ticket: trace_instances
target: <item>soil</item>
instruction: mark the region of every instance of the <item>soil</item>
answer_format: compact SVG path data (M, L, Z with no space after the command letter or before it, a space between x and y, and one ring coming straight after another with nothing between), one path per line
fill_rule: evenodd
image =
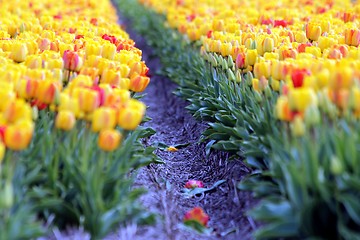
M146 90L146 96L142 99L149 107L147 113L152 119L144 125L156 129L156 134L146 141L146 144L154 144L162 142L172 146L179 144L190 144L176 152L157 150L156 153L166 164L153 164L139 171L135 186L148 188L148 193L142 197L141 201L147 209L161 216L155 226L139 227L131 239L224 239L251 239L251 233L256 227L255 222L245 214L256 202L249 192L237 191L236 184L250 172L240 159L227 161L229 154L222 152L214 151L207 157L205 151L205 143L199 143L200 135L207 127L206 123L196 121L185 109L188 103L173 94L177 86L164 76L156 75L157 70L162 68L159 59L152 55L151 49L142 38L132 31L127 21L127 31L135 42L137 47L143 51L143 57L150 70L151 82ZM209 226L215 230L214 236L201 236L194 233L185 231L179 227L185 212L196 206L201 206L210 217ZM219 180L227 181L213 191L199 197L188 199L182 193L185 183L190 179L202 180L206 187L210 187ZM235 232L222 236L227 232L232 230Z
M204 143L199 143L200 135L207 127L206 123L196 121L184 108L189 104L172 93L178 86L165 77L156 75L157 70L161 68L160 60L152 55L151 49L142 38L131 31L131 26L128 26L127 31L135 42L137 47L143 51L143 57L150 70L151 82L146 90L146 96L142 99L148 107L147 115L153 119L144 125L156 129L156 134L144 141L147 146L159 142L169 145L190 144L176 152L156 150L156 153L166 164L152 164L139 170L134 187L142 187L149 191L141 197L140 201L147 210L156 214L157 218L156 224L152 226L143 226L129 225L108 236L106 240L124 239L139 240L166 239L170 240L185 239L189 240L216 239L240 239L244 240L251 239L251 234L258 226L246 213L257 201L251 197L251 193L237 190L236 186L239 181L250 172L240 159L228 160L229 154L217 151L212 151L209 156L206 156ZM186 212L196 206L201 206L210 217L209 226L215 230L210 236L200 235L193 231L188 231L181 227L183 217ZM190 179L200 180L204 182L205 187L210 187L219 180L227 180L213 191L194 198L186 198L182 192L185 184ZM89 239L89 235L78 229L71 229L65 233L57 231L53 232L51 239Z

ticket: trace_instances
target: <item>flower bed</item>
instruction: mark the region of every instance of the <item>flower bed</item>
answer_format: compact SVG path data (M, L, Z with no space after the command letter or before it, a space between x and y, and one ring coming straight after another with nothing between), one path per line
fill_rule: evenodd
M45 233L39 223L35 221L35 215L61 228L70 225L83 225L95 240L105 236L118 225L130 221L151 220L151 216L144 212L136 201L143 190L130 188L133 181L130 172L137 167L156 161L151 148L145 150L138 140L153 133L151 129L137 128L144 116L146 107L135 93L144 91L150 80L147 74L148 69L141 59L142 52L134 47L134 43L123 29L118 25L116 11L109 1L46 1L34 0L14 3L10 1L1 2L0 47L1 76L0 83L0 161L0 239L30 239Z
M360 232L360 206L357 202L360 177L358 170L358 159L359 129L357 100L358 90L358 6L350 2L326 1L288 1L260 3L256 1L243 2L231 1L166 1L140 1L146 9L131 1L125 1L128 5L125 13L132 19L137 30L147 38L164 65L164 73L180 85L177 93L192 102L188 108L198 118L209 121L209 129L204 132L204 140L210 140L207 147L229 151L245 157L245 161L254 171L239 187L245 190L252 190L263 201L251 213L255 218L268 223L254 234L258 238L323 238L358 239Z

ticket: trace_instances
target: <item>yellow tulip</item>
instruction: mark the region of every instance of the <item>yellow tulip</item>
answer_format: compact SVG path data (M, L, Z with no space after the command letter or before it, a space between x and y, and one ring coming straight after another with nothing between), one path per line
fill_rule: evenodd
M66 110L63 110L59 111L56 117L55 124L56 128L61 129L67 131L71 130L74 127L76 120L73 112Z
M134 130L141 122L145 112L146 107L143 103L139 101L134 99L130 99L127 105L119 110L118 117L118 125L122 128L126 130Z
M92 117L92 131L97 132L107 129L113 129L116 125L116 112L114 109L107 107L102 107L95 110Z

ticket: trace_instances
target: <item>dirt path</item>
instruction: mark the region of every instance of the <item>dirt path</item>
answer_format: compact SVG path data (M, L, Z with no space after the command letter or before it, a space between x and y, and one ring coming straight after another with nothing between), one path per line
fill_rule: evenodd
M206 128L206 124L197 122L185 109L187 103L171 93L176 89L176 85L169 80L154 73L161 67L158 59L151 54L151 49L142 38L130 31L130 25L127 30L135 41L137 47L143 51L144 58L150 70L151 82L146 91L146 95L143 100L149 107L147 114L153 119L144 125L154 128L157 133L148 140L147 144L163 142L169 145L184 144L190 144L186 147L181 149L177 152L169 152L157 150L157 155L166 163L162 165L151 165L139 171L135 186L145 187L149 191L141 200L145 207L161 216L156 226L142 227L133 231L133 239L250 239L250 232L256 227L252 220L244 215L254 202L249 193L236 191L236 183L249 172L240 160L227 161L228 154L214 151L208 158L205 153L205 145L197 143L201 134ZM223 237L204 237L178 229L185 212L195 206L201 206L210 216L209 226L215 229L220 233L233 228L238 228L235 232ZM225 183L219 186L216 190L196 199L185 198L181 192L184 185L188 179L195 179L202 180L207 188L211 186L217 181L224 179Z

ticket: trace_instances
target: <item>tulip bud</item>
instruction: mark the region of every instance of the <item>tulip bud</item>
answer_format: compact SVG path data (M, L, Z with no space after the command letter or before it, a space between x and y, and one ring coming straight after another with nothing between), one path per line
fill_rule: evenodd
M246 82L248 86L252 86L253 82L253 78L254 78L252 73L249 71L248 73L247 71L246 78Z
M55 123L56 128L61 129L67 131L71 130L74 127L76 120L73 112L66 110L62 110L58 112Z
M232 70L228 69L227 70L227 76L228 80L235 82L236 78Z
M242 81L242 77L241 70L237 70L236 73L236 82L239 83Z
M0 166L1 164L1 163L5 155L6 149L4 144L1 140L0 142Z
M300 116L296 116L291 124L291 130L292 134L296 137L303 136L305 133L305 125L302 118Z
M7 209L11 208L13 204L14 198L13 185L12 187L11 181L6 181L4 187L3 191L0 193L1 197L1 204L0 208L4 208Z
M256 102L259 103L261 103L263 99L261 94L257 91L252 92L254 93L254 97Z
M271 98L273 94L272 95L272 91L270 87L268 86L266 86L264 90L265 95L267 98Z
M344 165L342 161L336 156L332 156L330 159L330 171L335 175L339 175L344 172Z
M122 138L122 136L120 132L114 129L108 129L100 131L98 139L98 144L99 148L103 150L108 152L113 151L119 146Z
M96 109L93 114L92 121L92 131L96 132L107 129L113 129L116 125L116 112L114 109L107 107L103 107Z
M234 63L233 59L231 55L228 55L227 62L229 69L233 69L234 65Z
M321 119L320 113L318 107L314 105L310 105L305 111L304 119L305 121L306 126L310 127L313 126L314 126L320 123Z

